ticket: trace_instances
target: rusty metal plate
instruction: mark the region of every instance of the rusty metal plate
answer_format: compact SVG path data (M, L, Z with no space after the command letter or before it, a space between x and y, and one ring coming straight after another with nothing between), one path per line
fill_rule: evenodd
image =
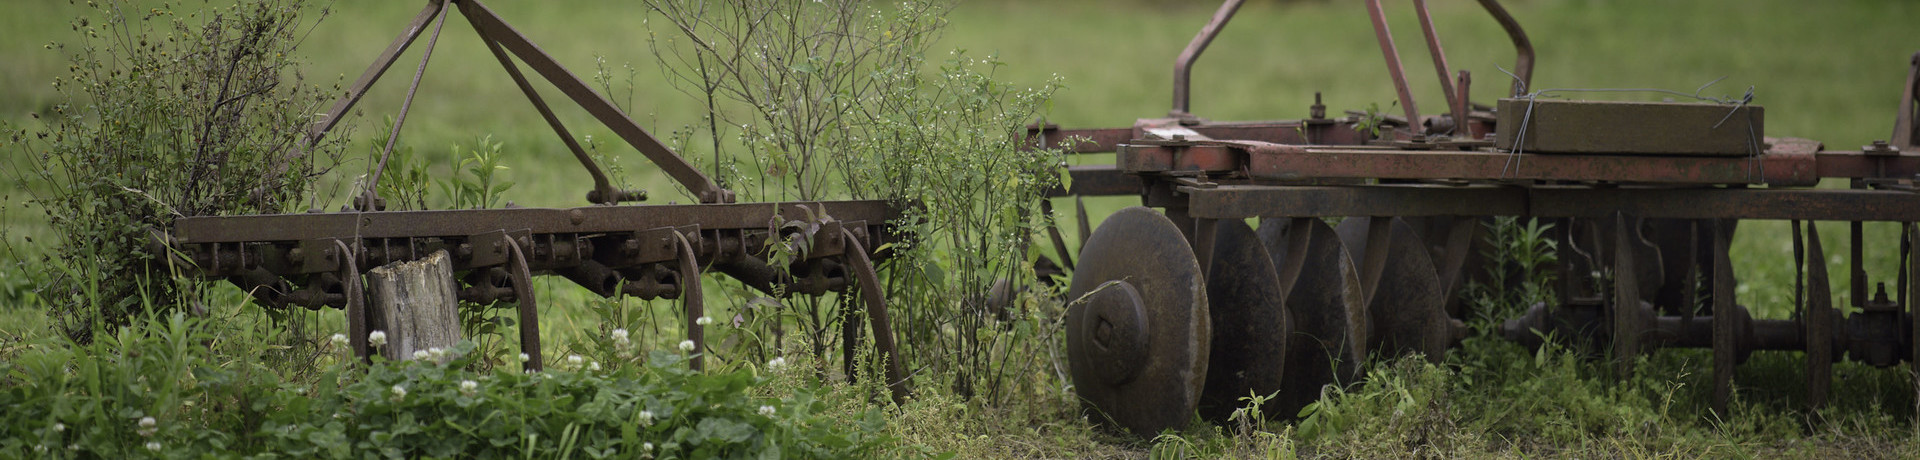
M1537 153L1639 154L1743 156L1761 153L1764 133L1764 108L1757 105L1734 105L1652 102L1577 101L1541 99L1504 98L1498 101L1498 126L1502 127L1496 135L1496 146L1501 150Z
M1368 306L1369 318L1372 328L1368 336L1370 350L1391 355L1416 352L1422 353L1431 361L1440 362L1454 334L1453 321L1444 313L1445 292L1425 244L1405 220L1393 218L1385 248L1369 247L1368 229L1373 218L1357 217L1343 220L1337 229L1341 239L1352 254L1361 255L1373 250L1385 250L1385 265Z
M1292 417L1308 404L1318 400L1325 385L1351 382L1358 378L1365 355L1364 347L1368 326L1357 267L1333 228L1318 218L1263 219L1257 233L1270 252L1284 293L1293 331L1289 336L1286 380L1277 401L1272 401L1268 414Z
M1066 329L1070 373L1085 413L1096 424L1123 429L1139 436L1151 436L1166 429L1183 427L1195 412L1207 372L1210 328L1207 298L1201 267L1183 234L1171 220L1150 208L1130 207L1111 215L1087 240L1079 266L1070 285Z
M1245 220L1220 220L1216 226L1214 246L1206 281L1212 332L1207 378L1198 409L1201 417L1223 424L1233 411L1246 405L1241 399L1253 394L1269 395L1281 390L1284 382L1288 341L1292 333L1291 319L1285 308L1285 297L1267 247ZM1280 416L1291 415L1278 412L1276 406L1266 406Z

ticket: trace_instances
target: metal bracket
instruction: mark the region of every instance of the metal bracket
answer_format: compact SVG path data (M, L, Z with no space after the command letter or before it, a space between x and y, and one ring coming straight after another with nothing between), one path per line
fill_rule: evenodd
M530 242L531 231L527 229L522 229L513 231L499 230L468 236L467 241L471 253L467 263L468 268L488 267L506 264L510 259L509 245L507 240L512 239L522 247L524 251Z

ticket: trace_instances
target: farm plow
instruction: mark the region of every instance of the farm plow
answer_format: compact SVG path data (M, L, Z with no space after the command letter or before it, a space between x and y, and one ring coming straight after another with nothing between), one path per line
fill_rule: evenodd
M699 368L704 349L702 273L721 272L771 296L820 295L828 292L857 293L862 314L848 314L843 338L850 349L870 338L896 400L907 391L874 261L891 256L883 247L898 238L888 223L900 217L902 209L884 201L834 201L736 203L735 194L696 169L478 0L431 0L307 135L309 146L326 135L398 58L423 34L428 43L392 130L399 132L441 29L452 15L463 16L592 179L585 207L562 209L387 210L376 185L394 147L390 140L367 187L341 211L302 214L180 218L163 241L203 277L228 280L271 307L344 308L351 347L359 357L371 356L365 274L373 267L418 260L443 251L450 263L459 301L483 304L506 300L517 308L519 338L528 371L544 368L532 277L557 274L599 295L679 299L684 305L686 336L694 345L690 365ZM698 200L695 204L629 205L646 199L646 192L616 189L535 90L520 64L525 65L637 150ZM773 244L802 248L784 265L767 261Z
M1071 187L1055 196L1139 196L1143 205L1114 212L1070 249L1056 229L1051 237L1062 266L1072 269L1066 325L1071 378L1091 420L1144 436L1183 426L1194 414L1223 421L1247 394L1276 395L1266 414L1286 418L1320 397L1323 386L1357 381L1367 357L1419 353L1436 362L1467 333L1457 293L1487 268L1478 232L1484 219L1502 215L1542 219L1558 249L1556 299L1505 321L1499 332L1509 339L1538 346L1548 335L1582 340L1607 353L1621 378L1632 374L1635 358L1662 348L1712 349L1714 410L1725 414L1736 366L1761 349L1804 352L1809 405L1820 408L1830 398L1833 362L1844 358L1883 368L1920 357L1920 319L1913 306L1920 293L1920 257L1913 257L1920 202L1913 185L1920 168L1916 108L1920 55L1910 62L1891 139L1856 148L1832 148L1814 140L1766 136L1764 108L1744 98L1693 103L1588 102L1563 98L1576 92L1531 89L1533 49L1524 31L1495 0L1478 1L1503 26L1517 49L1511 95L1487 106L1468 100L1471 73L1452 73L1423 1L1413 2L1448 105L1434 115L1418 111L1379 0L1368 1L1376 35L1396 90L1401 114L1329 117L1317 100L1304 120L1217 123L1190 113L1188 79L1194 63L1243 2L1227 0L1176 61L1172 111L1123 128L1079 130L1037 125L1030 133L1036 144L1084 153L1113 152L1115 164L1070 167ZM1742 220L1789 221L1796 274L1793 313L1789 319L1756 319L1738 299L1730 241ZM1846 222L1850 231L1849 305L1833 305L1833 279L1815 221ZM1867 251L1898 251L1898 273L1868 273L1863 262ZM1899 223L1897 241L1867 241L1866 222ZM1816 188L1824 181L1846 183L1846 188Z

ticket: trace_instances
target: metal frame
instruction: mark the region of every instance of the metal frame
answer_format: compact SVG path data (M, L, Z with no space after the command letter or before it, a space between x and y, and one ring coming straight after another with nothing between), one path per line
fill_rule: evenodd
M857 288L895 401L904 401L907 390L874 260L892 255L882 248L897 238L889 223L902 215L900 207L882 201L830 201L734 204L735 194L705 176L478 0L427 0L427 4L308 133L304 149L321 141L433 21L436 27L408 95L409 105L446 15L458 9L519 88L594 180L586 201L601 205L566 209L506 209L383 211L376 184L370 184L354 207L335 213L180 218L163 239L203 277L230 280L270 306L345 307L351 344L357 356L370 357L362 269L448 252L455 271L465 273L459 299L472 302L515 301L527 370L542 369L537 307L531 277L555 273L601 295L683 299L689 339L705 351L703 328L694 321L705 313L699 275L705 271L723 272L769 295L814 295ZM698 198L699 205L614 206L645 199L645 192L616 190L594 160L582 150L514 62L516 58L640 152ZM763 259L768 241L803 240L806 248L790 266L773 266ZM688 363L697 369L704 365L697 352ZM404 105L393 129L398 132L407 110ZM851 323L847 341L861 340Z

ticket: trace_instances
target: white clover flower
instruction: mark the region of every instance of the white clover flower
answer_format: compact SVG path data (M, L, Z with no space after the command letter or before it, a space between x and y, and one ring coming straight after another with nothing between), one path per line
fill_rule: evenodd
M565 359L570 368L577 369L585 363L584 358L578 355L570 355Z
M682 340L678 345L679 349L685 352L693 352L696 348L696 344L691 340Z
M602 367L597 361L591 361L588 365L588 370L595 372L601 371Z
M438 347L432 347L427 351L430 357L437 361L441 361L445 359L448 354L446 350Z
M630 334L626 329L620 328L622 329L614 329L611 333L611 337L616 346L623 349L630 345Z
M517 357L518 361L522 363L529 362L531 360L530 356L526 353L519 353Z
M649 410L641 410L638 415L643 426L646 425L651 424L655 416L655 414Z
M412 354L412 358L415 360L424 360L429 358L429 352L425 350L415 350Z
M370 333L368 338L369 342L372 346L384 346L387 342L387 337L385 332L380 330L375 330Z
M772 416L776 414L777 410L774 406L767 405L759 406L758 413L763 416Z
M155 441L150 441L145 444L145 448L150 451L157 452L161 450L162 446L159 442Z
M157 426L157 420L153 417L148 416L141 418L138 422L138 426L142 428L153 428Z
M151 437L157 433L157 420L153 417L147 416L141 418L137 423L138 428L136 431L141 437Z
M66 425L62 423L57 422L52 425L52 430L55 432L62 432L66 429Z
M652 442L643 443L642 448L645 451L650 453L654 450L654 446Z
M348 343L348 339L345 334L338 333L331 335L330 340L333 346L338 347L345 347Z
M33 449L35 453L43 454L47 452L48 450L44 444L36 444Z
M785 368L787 363L783 357L777 357L767 362L767 367L771 370L781 370Z
M406 389L400 385L395 385L390 388L393 400L398 401L404 399L407 394Z
M713 322L712 318L708 316L699 316L695 321L696 325L704 326L711 325Z
M460 393L466 396L471 397L477 393L478 387L478 383L472 380L462 380L459 384L459 389Z

